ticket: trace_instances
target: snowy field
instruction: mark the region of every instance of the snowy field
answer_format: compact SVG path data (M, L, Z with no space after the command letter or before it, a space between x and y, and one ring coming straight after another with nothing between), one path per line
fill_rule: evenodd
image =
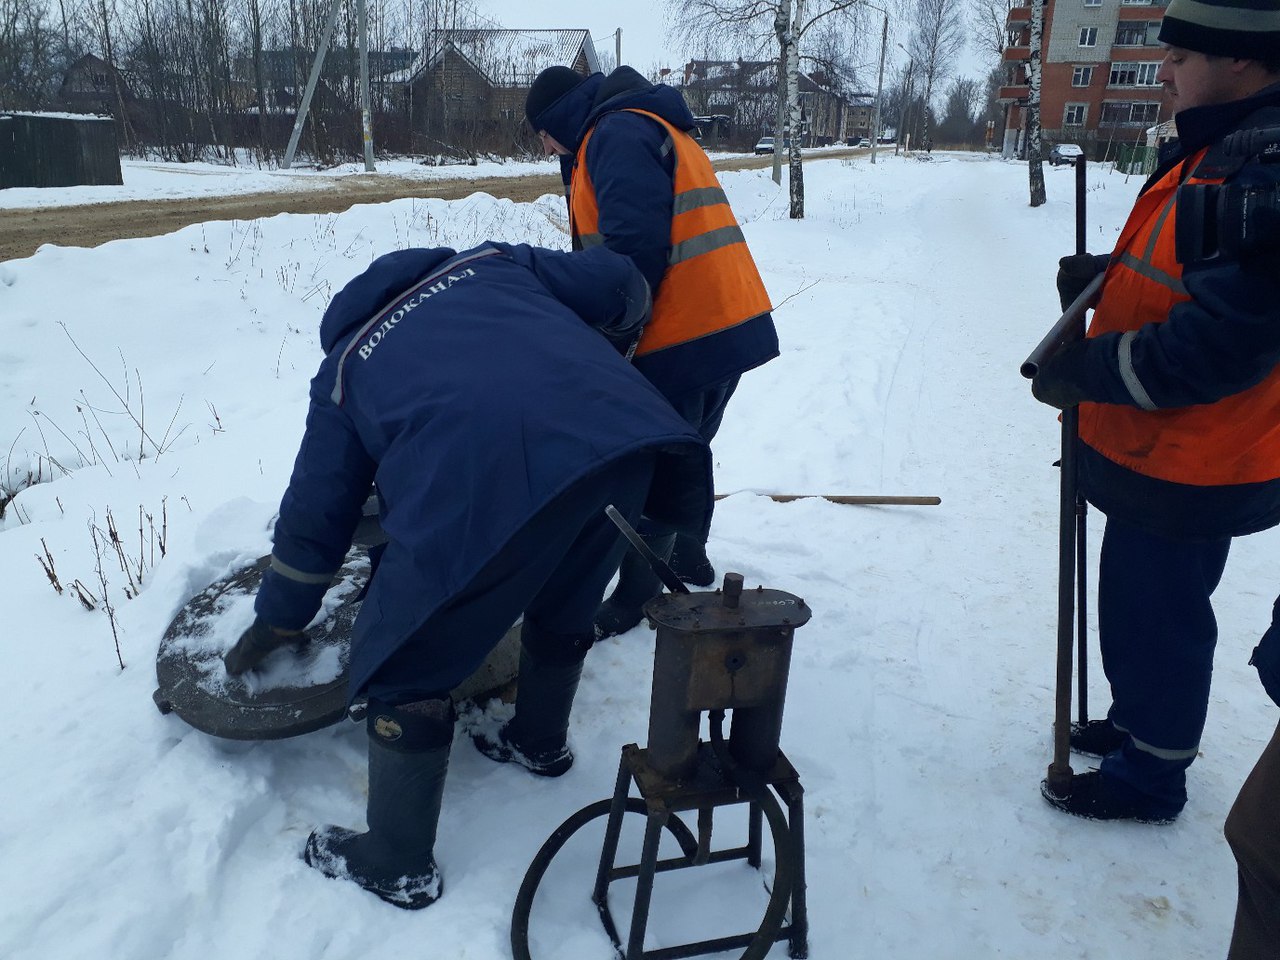
M1275 714L1246 659L1270 616L1280 552L1274 531L1237 542L1216 599L1222 636L1203 754L1189 773L1190 804L1174 826L1087 823L1051 810L1037 792L1052 751L1058 432L1055 412L1034 402L1017 366L1056 317L1055 259L1074 250L1073 171L1046 167L1048 205L1028 207L1026 166L979 155L937 154L928 164L891 155L807 164L808 218L788 219L786 192L758 170L721 176L776 305L783 356L744 378L715 445L721 503L708 547L718 569L803 596L815 616L796 636L782 745L805 785L811 958L909 960L1218 958L1225 954L1235 902L1235 866L1220 830L1231 801L1274 727ZM566 248L561 197L521 205L476 194L463 201L404 200L327 215L210 223L90 250L44 246L32 258L0 263L0 464L8 487L34 477L0 519L0 605L8 625L0 656L14 710L0 738L4 815L0 819L0 956L9 960L249 960L344 960L369 956L506 959L510 913L519 881L542 841L572 812L611 793L621 745L646 740L652 634L644 627L597 645L589 657L570 736L578 761L567 777L547 782L480 757L461 735L454 749L437 850L447 894L428 910L409 914L305 867L299 853L312 826L364 824L364 727L346 722L297 739L259 743L220 742L152 705L156 644L176 611L208 583L269 549L270 525L290 470L319 356L317 323L332 294L376 256L409 245L469 246L490 237ZM648 948L754 929L768 899L759 873L738 862L658 876ZM532 915L534 957L585 960L612 955L589 900L599 833L572 842L549 874ZM202 168L192 173L129 165L124 186L94 199L181 195L183 179L212 194L276 188L276 175ZM1090 249L1109 250L1140 183L1097 167L1089 176ZM940 495L941 507L850 507L814 500L775 504L763 492ZM95 561L93 531L118 528L134 587L111 555ZM98 594L106 579L124 670L108 616L75 601L73 581ZM1108 702L1095 651L1090 700L1099 715ZM717 845L744 832L737 816L717 816ZM625 923L630 884L617 883L613 903ZM32 206L19 192L4 191L4 205ZM1096 556L1102 521L1095 513L1089 539ZM68 592L52 590L41 557Z

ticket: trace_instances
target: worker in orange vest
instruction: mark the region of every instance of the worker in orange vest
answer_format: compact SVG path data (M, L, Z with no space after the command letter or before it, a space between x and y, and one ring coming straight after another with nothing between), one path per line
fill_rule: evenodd
M651 285L654 314L631 352L634 364L708 442L714 437L741 374L779 355L769 296L708 158L693 136L695 121L681 95L673 88L648 82L629 66L585 77L565 66L542 70L532 85L526 101L526 117L548 153L560 156L569 203L573 247L603 246L629 256ZM621 634L640 622L643 604L662 589L659 580L634 550L623 560L616 589L603 603L595 621L598 636ZM641 531L656 554L666 558L675 548L672 564L687 582L708 586L716 577L701 542L676 535L644 522Z
M1110 256L1083 254L1063 258L1057 283L1065 307L1101 269L1106 273L1086 340L1067 347L1043 367L1031 386L1037 398L1060 409L1079 404L1081 490L1107 517L1099 568L1098 613L1103 666L1113 694L1108 717L1072 729L1072 749L1101 758L1100 769L1073 777L1065 795L1042 784L1045 800L1066 813L1094 819L1171 823L1186 804L1186 771L1197 754L1207 712L1217 626L1210 598L1223 571L1232 539L1280 523L1280 218L1276 216L1280 169L1241 138L1262 139L1280 125L1280 3L1248 0L1171 0L1158 37L1167 48L1157 76L1173 100L1178 139L1166 145ZM1218 218L1217 199L1260 197L1264 219Z

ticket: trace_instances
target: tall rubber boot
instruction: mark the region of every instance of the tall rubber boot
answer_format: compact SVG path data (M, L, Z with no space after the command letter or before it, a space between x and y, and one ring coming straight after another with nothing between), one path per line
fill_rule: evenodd
M498 762L514 762L538 776L559 777L571 768L574 758L567 744L569 717L580 679L585 653L560 660L532 654L526 645L522 647L517 685L515 716L500 729L495 737L483 732L473 733L473 742L481 753Z
M612 594L602 603L595 616L596 637L600 639L624 633L638 625L643 617L643 604L663 591L661 581L638 551L629 548L624 556L619 569L619 580ZM660 536L644 536L643 540L654 553L665 561L670 557L676 534L665 534Z
M669 562L673 571L684 583L701 587L708 587L715 583L716 575L714 567L706 554L705 543L698 539L680 533L676 538Z
M434 859L434 846L453 733L454 711L450 699L431 699L393 707L371 698L366 719L369 749L368 831L361 833L331 824L311 832L304 853L305 862L331 878L349 880L387 902L404 909L422 909L442 896L443 881Z

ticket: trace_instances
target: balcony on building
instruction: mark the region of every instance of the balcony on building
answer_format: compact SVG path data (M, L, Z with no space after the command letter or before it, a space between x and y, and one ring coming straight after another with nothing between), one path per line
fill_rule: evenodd
M1001 104L1024 102L1029 96L1029 85L1023 84L1021 85L1013 85L1003 86L998 89L997 102Z
M1006 23L1007 27L1023 26L1029 24L1031 17L1031 8L1030 3L1019 3L1010 7L1008 11Z
M1002 56L1002 62L1020 62L1030 60L1031 49L1029 45L1021 46L1007 46L1004 50Z

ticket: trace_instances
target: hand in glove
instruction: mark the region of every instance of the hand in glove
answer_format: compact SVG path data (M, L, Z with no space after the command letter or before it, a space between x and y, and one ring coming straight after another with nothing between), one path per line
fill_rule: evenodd
M1070 344L1062 349L1040 368L1039 372L1032 381L1032 392L1034 397L1041 402L1060 409L1074 406L1088 399L1085 386L1085 363L1088 346L1088 340Z
M309 639L304 632L271 627L260 619L256 619L253 623L241 636L236 643L223 657L225 667L228 674L239 675L254 669L273 651L284 646L305 644Z
M1065 312L1094 279L1096 275L1107 268L1109 261L1109 255L1097 255L1085 253L1062 257L1059 262L1059 268L1056 278L1056 284L1060 299L1061 309Z

